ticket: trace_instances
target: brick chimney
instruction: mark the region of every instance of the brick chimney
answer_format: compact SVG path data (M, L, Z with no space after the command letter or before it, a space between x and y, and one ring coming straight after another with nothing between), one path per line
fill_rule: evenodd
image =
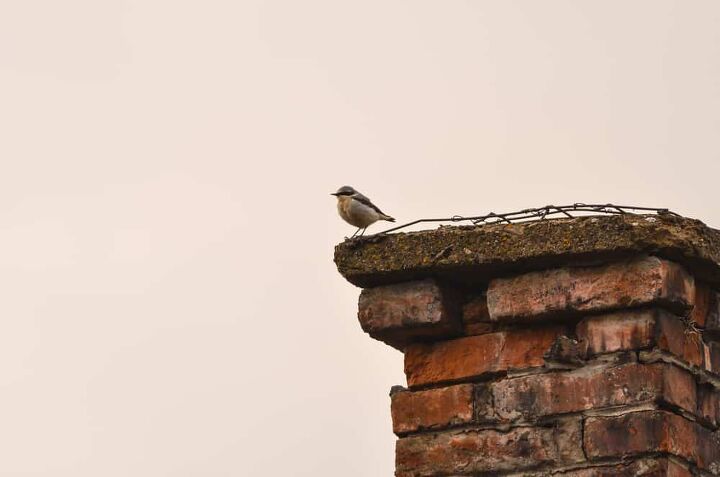
M655 216L621 215L467 227L442 227L436 230L349 240L336 247L335 261L343 277L363 289L359 300L359 323L370 336L404 352L407 387L393 387L391 394L392 426L396 436L396 477L523 476L720 476L720 299L720 233L697 221L665 214Z

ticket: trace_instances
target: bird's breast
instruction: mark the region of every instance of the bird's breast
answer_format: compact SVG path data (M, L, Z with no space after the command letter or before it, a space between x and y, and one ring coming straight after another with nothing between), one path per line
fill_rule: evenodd
M366 227L377 221L379 218L379 214L372 208L356 200L352 199L347 207L348 222L358 227Z

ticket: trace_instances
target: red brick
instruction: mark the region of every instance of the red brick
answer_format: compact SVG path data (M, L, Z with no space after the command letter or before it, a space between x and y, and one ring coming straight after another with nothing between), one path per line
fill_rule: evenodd
M554 326L535 330L529 329L497 332L429 344L418 343L409 345L405 352L405 371L409 387L415 387L429 384L451 382L469 379L488 373L506 371L512 369L522 369L543 366L543 356L557 337L565 330L561 327Z
M691 413L696 413L698 402L697 384L694 376L685 370L673 365L664 365L663 370L662 394L660 397L663 402L671 404L681 408Z
M581 353L587 356L610 352L638 350L656 347L673 355L693 366L711 368L705 365L706 346L698 333L691 331L680 318L665 310L659 309L638 309L587 317L578 324L576 331L580 344Z
M695 382L689 373L667 364L644 365L637 362L609 368L583 368L569 372L532 375L500 381L492 384L494 411L500 420L531 419L543 416L576 412L618 406L623 406L662 400L694 412L696 407Z
M648 348L654 345L655 326L657 310L648 310L642 309L616 312L608 314L587 317L577 325L576 332L584 354L588 356L605 353Z
M396 477L426 477L444 475L469 475L482 472L488 473L522 469L543 464L568 464L583 461L584 457L581 449L582 433L580 423L576 421L565 421L551 427L531 427L515 428L505 432L494 430L468 430L416 435L399 439L396 446Z
M502 321L546 316L550 314L572 314L610 310L654 304L667 306L674 310L691 308L694 295L694 280L680 265L654 257L647 257L599 267L581 268L566 268L534 272L510 278L495 279L490 282L487 295L489 313L492 320Z
M463 384L449 387L420 391L405 391L394 393L392 397L391 411L394 432L399 435L426 429L432 429L446 427L452 425L473 422L473 412L474 387L470 384Z
M686 467L668 459L667 473L667 477L694 477L690 470Z
M669 453L683 458L694 463L703 469L720 468L720 444L709 430L678 415L663 411L642 411L611 417L600 417L588 418L585 423L584 434L584 445L588 458L620 458L650 452Z
M460 313L456 308L456 297L450 290L441 287L433 280L409 282L367 289L364 289L360 295L358 317L363 330L372 337L397 348L401 349L409 342L416 340L445 338L459 335L461 331Z
M708 317L711 312L711 308L717 307L717 303L715 300L715 294L707 285L696 282L696 286L694 304L690 316L690 320L700 327L705 327Z
M676 317L668 314L658 315L658 330L657 345L659 349L671 353L694 366L703 367L704 361L704 344L699 334L688 329L687 325Z

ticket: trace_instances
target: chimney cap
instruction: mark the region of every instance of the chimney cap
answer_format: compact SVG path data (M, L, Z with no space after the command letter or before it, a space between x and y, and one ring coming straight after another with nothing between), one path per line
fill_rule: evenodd
M490 278L528 270L570 265L588 265L640 254L651 254L681 263L701 279L720 286L720 231L710 228L700 221L671 214L647 215L624 214L607 216L589 216L518 223L499 223L476 226L442 226L438 229L418 232L383 234L345 241L336 246L334 259L339 271L349 282L364 288L404 281L433 277L468 286L484 283Z

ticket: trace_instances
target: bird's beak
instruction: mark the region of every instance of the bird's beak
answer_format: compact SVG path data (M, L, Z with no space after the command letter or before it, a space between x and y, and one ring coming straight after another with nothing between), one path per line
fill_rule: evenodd
M339 194L337 193L332 193L329 195L336 196Z

